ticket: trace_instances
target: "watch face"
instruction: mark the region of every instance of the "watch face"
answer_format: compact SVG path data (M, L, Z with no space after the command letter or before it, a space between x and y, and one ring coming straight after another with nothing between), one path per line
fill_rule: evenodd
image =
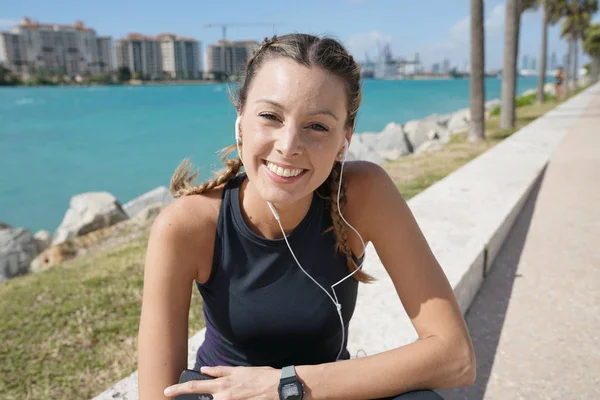
M291 383L291 384L284 385L281 390L281 395L282 393L283 398L286 398L294 396L300 396L299 388L298 387L295 383Z

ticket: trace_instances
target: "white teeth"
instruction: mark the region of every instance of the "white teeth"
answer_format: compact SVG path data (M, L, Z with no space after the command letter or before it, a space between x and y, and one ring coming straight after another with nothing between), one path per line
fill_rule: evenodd
M267 161L266 165L269 170L278 175L282 177L293 177L299 175L304 170L300 169L285 169Z

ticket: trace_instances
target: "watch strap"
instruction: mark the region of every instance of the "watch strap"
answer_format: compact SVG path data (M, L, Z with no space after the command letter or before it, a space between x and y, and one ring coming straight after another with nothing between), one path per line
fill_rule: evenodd
M290 365L283 368L282 369L281 376L281 380L289 378L296 378L296 374L295 370L294 365Z

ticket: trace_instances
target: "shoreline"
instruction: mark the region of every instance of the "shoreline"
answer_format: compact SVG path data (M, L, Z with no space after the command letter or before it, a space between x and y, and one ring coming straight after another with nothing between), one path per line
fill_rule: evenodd
M408 119L401 122L388 122L387 126L394 123L396 127L404 127L408 124L429 121L433 118L438 117L442 117L449 120L452 116L459 112L465 112L467 108L459 108L442 115L434 113L417 119ZM52 221L58 220L54 224L43 226L37 228L25 228L33 232L44 230L55 233L60 225L69 207L69 203L65 203L65 205L52 214L48 213L46 215L52 215ZM363 130L355 132L355 139L374 134L380 134L385 131L385 125L381 130L375 131L371 131ZM184 85L195 81L180 81L178 82L157 82L157 85L151 84L141 86ZM121 204L132 201L146 193L142 191L135 195L135 193L129 193L134 196L119 198ZM85 192L75 192L69 195L64 193L65 197L69 199L76 195ZM404 156L417 150L418 144L411 150L399 156ZM104 86L102 85L76 85L85 88ZM148 191L162 184L158 181L156 186L148 186ZM499 101L498 99L494 99L487 102L488 104ZM200 84L211 84L216 82L197 82ZM395 154L387 154L385 158L389 158ZM12 226L24 226L24 225L16 223ZM128 85L114 85L117 86L130 86ZM352 141L356 144L359 140ZM354 150L352 145L350 151ZM492 107L488 107L489 112ZM389 121L389 117L384 119ZM52 229L47 228L52 225ZM68 86L60 86L63 87L70 87ZM388 150L394 150L393 148Z

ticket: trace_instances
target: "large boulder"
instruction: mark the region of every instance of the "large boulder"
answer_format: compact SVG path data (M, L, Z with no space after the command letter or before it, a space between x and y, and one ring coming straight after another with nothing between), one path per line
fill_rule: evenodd
M544 86L544 93L548 95L555 96L556 92L556 88L554 83L546 83Z
M379 164L386 162L382 157L377 154L373 147L379 135L374 133L365 133L363 134L355 134L352 138L346 159L349 160L361 160L370 161Z
M537 89L529 89L525 91L524 91L521 96L525 97L533 95L537 95Z
M405 130L402 125L391 122L387 124L383 131L379 134L378 139L374 147L374 148L380 155L389 154L398 154L394 159L398 158L400 156L408 154L412 151L410 144L407 139Z
M174 198L168 189L164 186L160 186L124 204L122 209L125 211L129 218L134 218L139 213L149 206L159 203L166 206L173 202Z
M487 111L491 111L496 108L501 106L501 100L499 99L492 99L494 100L487 101L485 104L485 110Z
M53 240L52 245L57 245L71 238L77 237L101 228L107 227L129 218L118 201L113 195L107 192L89 192L73 196L70 201L70 207L67 211L61 224L57 230Z
M436 123L441 126L443 127L447 127L447 125L452 115L453 114L433 114L424 118L423 121L432 122Z
M464 132L468 131L471 118L470 111L469 107L458 111L453 114L448 123L447 127L451 134L457 133Z
M447 129L432 121L418 120L407 122L404 126L404 130L408 139L412 146L413 152L424 143L430 140L438 140L443 143L446 143L449 139L450 135Z
M29 272L30 264L37 254L37 250L35 241L31 233L23 228L13 228L5 224L0 231L0 282Z
M37 251L38 254L42 252L52 245L52 238L51 234L47 231L43 230L41 230L37 232L33 236L36 243Z

